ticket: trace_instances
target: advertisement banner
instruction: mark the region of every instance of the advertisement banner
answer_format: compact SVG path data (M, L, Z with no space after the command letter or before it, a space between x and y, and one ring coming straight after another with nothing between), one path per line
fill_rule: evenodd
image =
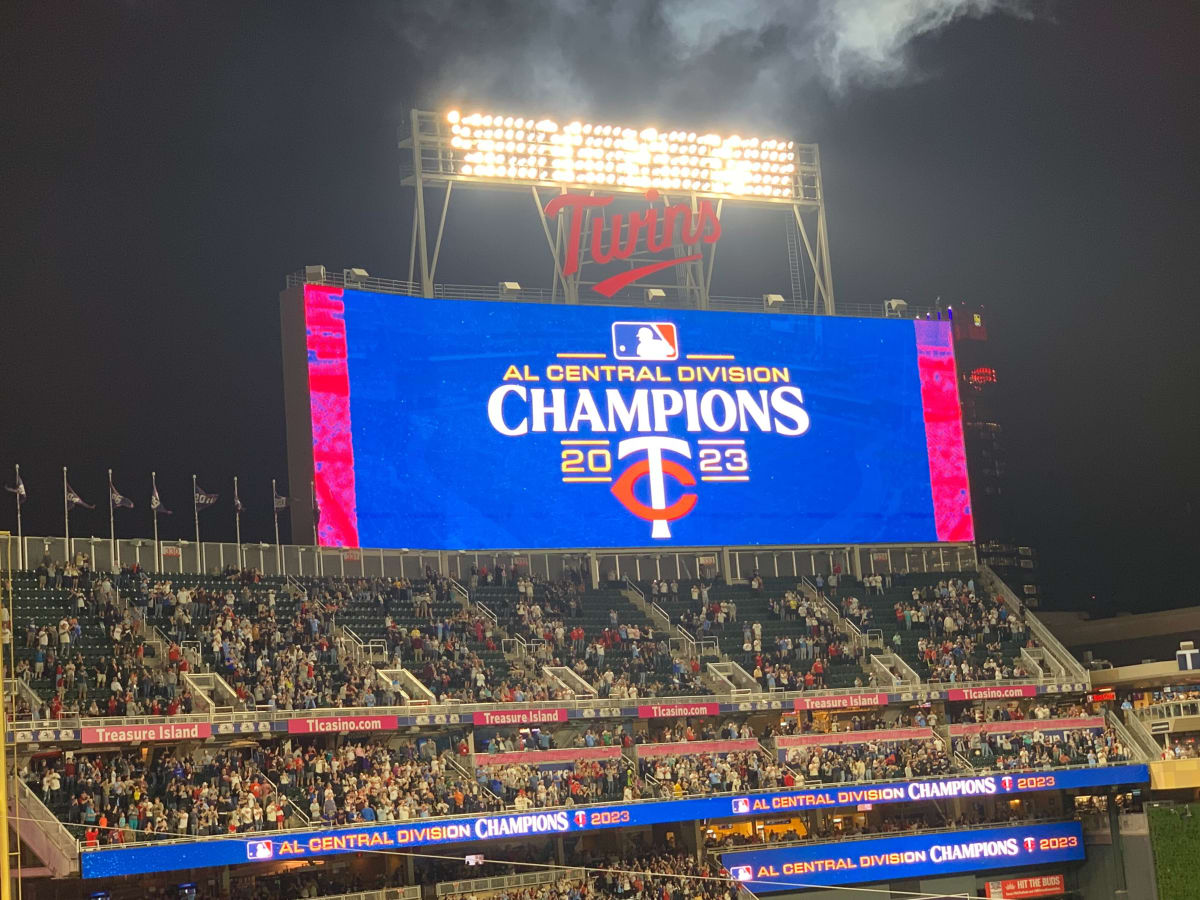
M974 777L823 788L746 795L739 797L708 797L580 807L568 810L424 820L418 822L274 833L267 838L222 837L192 842L85 850L80 856L84 879L236 864L259 859L302 859L371 849L414 847L495 839L711 819L718 820L756 814L935 799L1026 793L1045 790L1148 783L1150 774L1146 765L1125 765L1046 772L1035 775Z
M207 723L159 723L159 724L88 727L81 729L81 743L86 744L200 740L209 738L212 734L212 726Z
M905 728L856 731L839 733L780 736L775 739L778 750L785 750L793 747L814 746L825 746L866 743L882 743L898 741L923 740L932 740L937 736L931 728Z
M793 701L794 711L840 709L888 705L888 693L858 693L845 695L808 698L797 698Z
M566 708L555 708L551 709L526 709L473 712L472 719L474 725L488 725L492 726L515 725L525 725L566 722L568 717Z
M1026 900L1026 898L1036 898L1061 895L1066 892L1066 880L1064 874L1052 874L988 882L986 897L990 900Z
M1038 695L1038 686L1030 684L1008 684L999 683L985 687L953 688L946 691L947 699L952 701L975 700L1010 699L1033 697Z
M683 755L691 756L696 754L742 752L755 751L760 747L757 739L745 739L680 742L656 744L644 744L636 746L636 755L640 758Z
M764 533L780 544L833 545L973 540L951 324L943 321L777 315L672 309L632 312L629 308L426 299L307 284L303 293L312 445L291 449L314 463L320 543L325 546L536 548L742 545L759 543ZM486 474L495 489L479 491L474 477ZM512 515L513 493L521 496L521 515ZM426 503L429 486L436 486L439 503ZM432 429L429 423L453 421L454 429ZM821 472L821 478L796 478L798 472ZM586 518L563 512L587 507Z
M1104 717L1085 717L1081 718L1039 719L1001 722L973 723L962 723L949 726L949 732L952 737L978 734L982 731L991 734L1039 731L1053 733L1069 730L1102 730L1105 726Z
M398 716L380 715L382 716L343 716L288 719L286 731L290 734L344 733L350 732L393 731L398 727Z
M665 703L663 704L644 705L637 708L637 716L642 719L666 717L714 716L720 715L720 707L718 703L675 704Z
M755 895L804 888L925 877L961 872L1029 866L1085 859L1082 825L1077 821L998 828L968 829L949 833L892 835L881 838L721 854L722 865Z

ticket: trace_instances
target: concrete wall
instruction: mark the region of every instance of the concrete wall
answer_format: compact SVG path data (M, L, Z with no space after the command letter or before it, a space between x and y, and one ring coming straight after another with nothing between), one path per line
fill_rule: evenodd
M1108 830L1097 831L1085 830L1087 858L1077 871L1078 888L1084 900L1110 900L1114 898L1128 898L1132 900L1155 900L1158 896L1155 880L1153 855L1150 843L1147 819L1144 814L1119 816L1121 845L1126 893L1118 893L1117 853Z

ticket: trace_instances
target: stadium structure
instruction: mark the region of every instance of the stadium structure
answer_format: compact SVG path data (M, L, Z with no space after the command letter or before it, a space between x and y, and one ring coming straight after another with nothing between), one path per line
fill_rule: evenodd
M835 303L818 148L792 141L454 111L414 114L401 142L415 213L407 281L312 265L287 277L280 299L291 494L309 493L312 503L276 502L308 544L5 537L5 884L25 898L321 898L347 900L778 898L1154 898L1183 864L1152 842L1148 819L1193 796L1200 778L1154 736L1196 706L1170 689L1190 679L1176 668L1119 678L1084 667L977 552L952 308ZM549 250L550 287L503 270L485 287L437 283L451 203L462 195L533 203L496 241L527 233ZM717 252L745 294L721 295Z

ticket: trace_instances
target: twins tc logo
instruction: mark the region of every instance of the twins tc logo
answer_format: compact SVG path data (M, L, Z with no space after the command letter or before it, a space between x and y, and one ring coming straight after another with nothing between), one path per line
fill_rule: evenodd
M646 457L633 463L612 486L611 491L618 501L629 511L640 518L652 522L651 537L657 539L669 539L671 535L669 523L690 513L697 501L696 493L685 493L668 506L666 499L666 476L670 476L680 484L689 487L696 486L695 476L684 466L673 460L663 458L664 450L688 458L692 456L688 441L664 436L645 436L621 440L618 444L617 455L620 460L644 450ZM644 477L649 479L650 506L645 505L634 494L634 485Z
M574 813L574 820L577 827L585 827L587 823L587 815L586 811L579 810Z
M1014 782L1013 778L1010 776L1003 776L1001 779L1002 789L1006 792L1012 791Z
M613 322L612 327L612 343L614 358L621 361L676 361L679 357L679 346L677 330L674 324L665 322Z
M1023 839L1023 844L1026 851L1030 853L1034 852L1037 846L1037 839L1028 836Z

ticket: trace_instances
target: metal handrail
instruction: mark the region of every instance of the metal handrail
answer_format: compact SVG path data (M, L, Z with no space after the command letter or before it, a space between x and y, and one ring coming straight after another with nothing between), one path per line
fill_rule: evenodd
M1133 707L1132 712L1140 718L1155 719L1167 719L1185 716L1200 716L1200 698L1189 698L1165 699L1152 701L1150 704ZM1178 707L1178 711L1173 710L1172 707Z
M26 815L35 822L43 826L42 833L72 864L77 864L79 851L79 842L22 778L16 778L15 794L18 814L22 806Z
M1138 747L1147 759L1154 760L1159 759L1163 749L1154 737L1136 717L1130 717L1128 726L1111 710L1105 709L1105 719L1109 726L1130 749Z
M1058 659L1069 673L1079 680L1090 680L1090 674L1047 627L1033 614L1026 608L1024 614L1024 621L1030 633L1044 650ZM987 581L989 587L999 592L1012 612L1018 612L1023 603L994 570L985 564L980 566L981 581Z
M282 722L297 719L355 715L398 715L411 714L413 709L402 706L378 707L335 707L257 712L238 712L216 713L210 716L184 715L173 717L173 723L204 724ZM582 700L568 699L507 704L446 702L421 707L421 714L431 716L493 711L499 708L512 709L530 709L607 710L613 707L612 699ZM786 703L792 700L856 695L862 693L863 687L848 687L804 691L772 692L765 690L745 696L700 695L658 698L675 704L760 701L766 703ZM924 692L942 692L952 689L991 689L1013 685L1051 685L1060 686L1065 683L1050 679L1023 678L1015 679L944 683L922 682L914 688ZM135 716L131 717L77 717L56 719L55 728L111 727L161 724L162 717Z
M473 605L482 618L491 622L493 628L498 627L499 623L498 617L487 605L480 601L474 601Z
M572 879L582 879L586 874L584 869L552 869L517 874L513 875L488 877L450 882L442 882L436 885L435 896L440 897L457 894L491 891L497 891L555 882L563 878Z
M284 280L287 287L316 284L417 297L421 297L421 286L418 282L370 277L346 277L343 272L326 270L319 281L312 279L303 269L288 274ZM433 298L492 301L551 303L555 299L551 290L542 288L522 288L516 296L502 293L498 285L470 285L434 283ZM763 313L762 297L726 296L710 296L709 304L712 309ZM895 313L888 315L883 304L855 304L838 301L836 314L841 317L896 318ZM585 296L581 293L579 302L611 306L646 305L629 299ZM933 307L918 307L910 304L902 318L915 319L941 315L946 311ZM812 306L807 303L785 303L786 310L803 314L811 314Z
M365 891L325 895L315 898L315 900L420 900L422 889L418 886L408 886Z

